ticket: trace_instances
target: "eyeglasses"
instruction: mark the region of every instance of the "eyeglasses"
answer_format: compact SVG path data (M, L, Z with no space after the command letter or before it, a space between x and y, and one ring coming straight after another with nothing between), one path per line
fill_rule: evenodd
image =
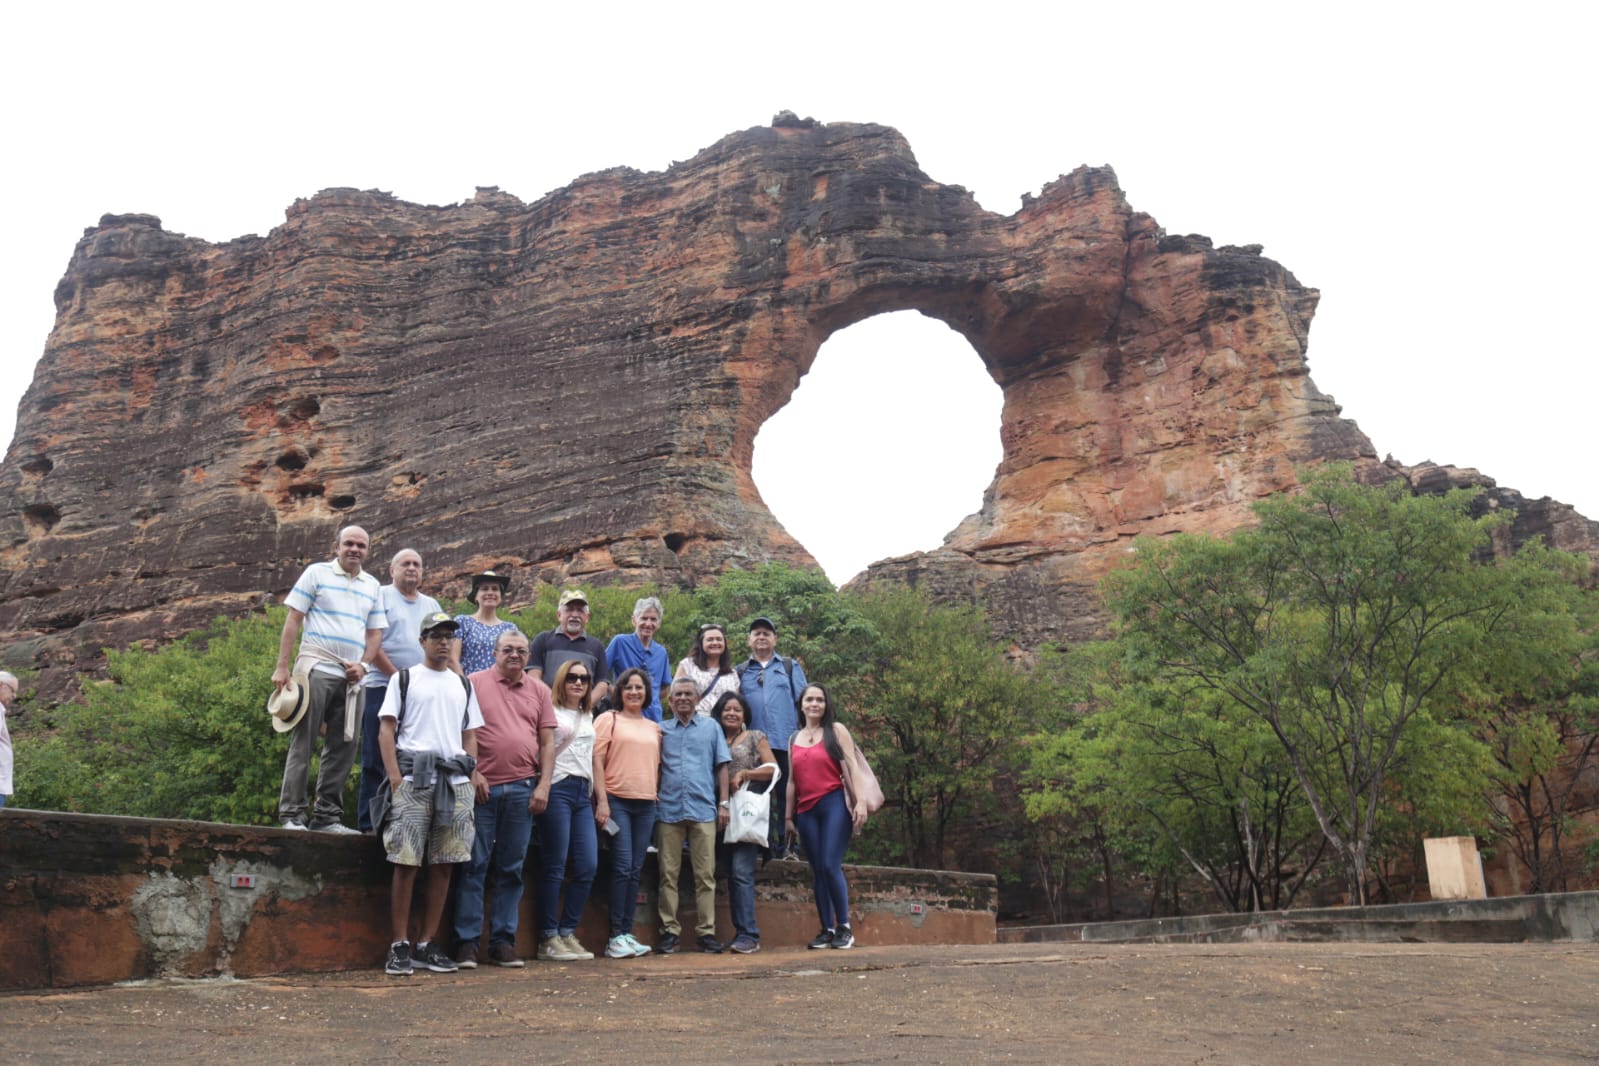
M430 630L422 635L422 640L447 640L455 638L455 630L436 629Z
M577 683L588 684L590 680L589 674L568 674L566 680L568 684Z
M506 656L525 657L529 654L528 649L514 647L500 648L500 654Z
M706 623L698 627L698 633L702 634L711 630L726 631L723 625L715 623Z

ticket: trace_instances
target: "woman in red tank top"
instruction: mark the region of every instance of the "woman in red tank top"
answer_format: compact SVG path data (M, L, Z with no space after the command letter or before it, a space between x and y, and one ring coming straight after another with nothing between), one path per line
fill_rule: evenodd
M786 822L789 833L797 831L813 871L813 885L822 931L807 945L813 949L827 948L848 949L855 945L848 912L848 890L841 866L850 837L864 827L868 815L864 805L858 802L853 774L854 742L847 728L836 722L829 695L821 685L810 684L800 694L799 709L804 723L790 740L790 756L793 787L787 790Z

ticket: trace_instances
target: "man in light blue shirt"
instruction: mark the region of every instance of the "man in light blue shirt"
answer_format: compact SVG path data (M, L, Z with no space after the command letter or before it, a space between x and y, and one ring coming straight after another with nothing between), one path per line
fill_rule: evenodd
M772 801L773 827L771 837L774 857L792 857L793 841L785 840L783 813L787 791L791 786L789 740L799 725L797 706L799 697L808 683L803 667L797 661L776 654L776 624L768 616L758 616L750 623L748 641L751 655L738 669L741 693L750 711L749 727L765 733L779 768L780 782Z
M435 598L419 592L424 568L419 552L408 548L396 553L390 564L391 583L380 588L379 605L387 621L377 653L369 663L362 685L364 708L362 724L361 771L357 817L357 828L364 833L372 831L369 805L386 776L379 750L380 710L383 704L389 679L400 670L423 663L423 649L416 637L423 619L442 610Z
M313 829L354 834L356 830L343 825L343 790L357 751L356 730L362 709L359 688L369 664L378 653L386 619L378 604L379 582L361 568L370 546L366 531L352 525L339 531L333 559L309 565L284 600L289 611L281 633L279 655L272 679L275 692L283 689L295 674L308 679L310 693L306 711L292 730L279 803L279 815L284 829ZM315 790L315 803L308 822L306 792L311 755L319 735L323 744ZM291 654L303 624L304 635L291 670Z
M660 882L658 898L661 932L655 950L662 955L677 951L682 930L678 918L678 888L684 842L688 842L695 887L697 945L702 952L721 953L725 948L715 935L715 842L717 831L728 823L728 767L731 757L721 725L696 713L698 694L694 681L684 678L672 682L669 700L673 716L659 726L663 734L657 808Z

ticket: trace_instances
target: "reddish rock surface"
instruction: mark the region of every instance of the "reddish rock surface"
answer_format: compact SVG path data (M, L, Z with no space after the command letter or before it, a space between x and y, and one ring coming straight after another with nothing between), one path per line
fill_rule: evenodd
M1003 461L983 506L937 551L877 565L865 579L906 578L947 596L983 595L1001 627L1025 643L1090 633L1096 624L1093 585L1139 534L1236 528L1252 500L1294 484L1294 464L1335 457L1378 466L1369 442L1309 380L1304 353L1317 294L1253 247L1213 248L1205 237L1166 236L1151 217L1130 209L1109 169L1080 169L1052 183L1010 218L983 211L963 189L929 180L896 130L780 117L773 126L736 133L661 174L619 169L588 175L530 205L491 188L454 207L414 206L377 191L330 190L294 204L274 231L217 245L167 232L149 215L107 215L81 239L56 293L58 316L0 474L0 644L14 662L44 667L40 689L57 692L104 647L160 640L280 595L344 522L359 522L373 534L376 559L413 544L451 595L482 565L509 566L549 581L692 583L769 559L810 560L767 511L749 474L755 433L787 400L829 333L880 312L916 308L963 333L1004 391Z

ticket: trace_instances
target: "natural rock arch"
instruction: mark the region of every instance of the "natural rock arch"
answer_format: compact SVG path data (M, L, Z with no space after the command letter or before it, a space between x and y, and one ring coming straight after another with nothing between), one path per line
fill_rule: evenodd
M929 180L892 128L779 119L773 126L736 133L661 174L619 169L588 175L530 205L490 188L462 205L427 208L377 192L330 190L294 204L274 231L217 245L167 232L149 215L108 216L84 234L56 294L58 315L0 476L0 597L10 641L62 674L82 652L167 636L282 592L344 522L357 520L373 534L376 559L413 544L452 594L473 568L496 563L551 581L693 583L768 559L809 560L768 514L749 474L754 440L833 331L886 310L920 310L964 334L1004 391L1003 463L981 509L941 549L874 568L952 596L983 595L1002 626L1029 641L1088 634L1095 624L1092 585L1137 533L1236 527L1252 499L1293 484L1293 464L1332 456L1375 462L1368 442L1309 381L1304 355L1316 294L1253 248L1214 248L1202 237L1171 237L1127 205L1110 170L1083 168L1052 183L1009 218L983 211L965 190Z

